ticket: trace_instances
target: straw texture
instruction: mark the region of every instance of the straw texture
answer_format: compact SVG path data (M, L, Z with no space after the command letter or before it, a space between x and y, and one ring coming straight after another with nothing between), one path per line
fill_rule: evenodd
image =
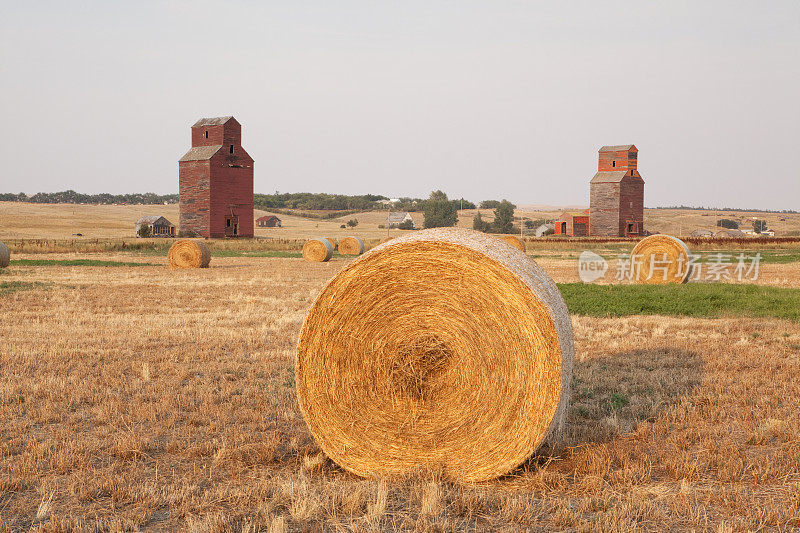
M327 262L332 258L333 252L333 246L328 238L321 238L309 240L304 244L302 251L303 257L306 261L313 262Z
M326 240L330 243L333 250L337 249L336 248L336 242L334 238L329 237L325 237Z
M344 468L365 477L391 476L433 470L455 479L474 482L501 476L521 464L545 442L556 442L563 429L569 395L573 356L572 328L564 300L550 277L526 255L490 236L468 230L438 228L412 233L373 248L342 271L326 285L307 314L298 343L296 364L298 401L309 429L327 455Z
M0 268L4 268L9 266L10 262L10 253L8 247L4 243L0 242Z
M362 239L353 236L349 236L339 241L338 246L339 253L343 255L360 255L364 253L365 248Z
M635 266L632 270L634 282L644 284L686 283L690 275L688 264L690 252L686 244L678 238L668 235L651 235L638 242L631 253L631 260L635 262Z
M501 237L502 240L520 250L524 252L526 248L524 242L516 236L508 234Z
M197 240L178 240L170 248L168 254L169 264L175 268L208 268L211 259L210 252L205 242Z

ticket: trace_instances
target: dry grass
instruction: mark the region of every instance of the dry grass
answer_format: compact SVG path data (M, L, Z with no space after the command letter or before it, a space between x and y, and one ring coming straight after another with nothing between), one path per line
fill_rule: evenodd
M167 266L106 269L87 267L13 267L2 272L4 281L47 282L49 287L0 295L0 529L97 530L273 531L396 528L431 530L539 529L610 530L650 529L783 530L800 528L800 324L776 320L633 317L617 319L575 318L576 359L567 447L527 463L504 479L480 485L453 484L436 478L366 481L344 472L325 459L303 423L294 395L293 349L305 311L326 280L347 262L307 263L300 259L215 258L213 270L170 270ZM558 261L553 276L560 281Z

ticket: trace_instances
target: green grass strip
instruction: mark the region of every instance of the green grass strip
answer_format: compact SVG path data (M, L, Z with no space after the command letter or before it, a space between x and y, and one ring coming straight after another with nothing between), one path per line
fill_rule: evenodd
M736 316L800 320L800 289L783 288L748 284L702 283L679 285L600 285L576 283L558 284L571 314L599 317L614 317L636 315L661 315L715 318Z
M16 259L11 261L11 264L26 266L89 266L112 267L118 267L155 266L159 266L154 263L128 262L85 259L65 260L43 259Z

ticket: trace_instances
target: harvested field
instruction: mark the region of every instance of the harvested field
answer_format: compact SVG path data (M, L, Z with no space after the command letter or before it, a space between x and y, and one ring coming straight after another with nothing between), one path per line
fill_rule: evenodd
M141 258L134 254L92 254L91 260L111 262L154 262L154 267L13 263L0 274L0 529L71 529L314 530L348 528L629 530L644 529L786 530L800 527L800 323L791 320L734 315L717 319L650 316L607 318L574 315L576 358L566 447L532 460L502 479L477 485L457 484L438 478L366 481L347 473L322 456L299 414L294 387L294 347L306 310L325 282L350 261L335 256L329 263L307 263L300 258L214 257L214 268L189 271L168 269L165 256ZM574 259L543 259L540 264L560 283L576 278ZM800 275L796 262L768 264L777 286L797 286ZM22 254L14 259L77 260L86 254Z

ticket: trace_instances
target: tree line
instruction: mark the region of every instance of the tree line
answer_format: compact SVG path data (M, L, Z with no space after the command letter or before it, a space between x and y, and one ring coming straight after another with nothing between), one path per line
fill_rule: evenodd
M102 193L98 194L84 194L71 190L58 192L48 193L39 192L30 196L24 193L0 193L0 201L13 201L48 204L62 203L73 204L153 204L178 203L178 194L161 195L153 193L139 193L117 194Z
M652 208L655 209L686 210L720 211L739 212L757 212L781 214L798 214L799 212L795 210L770 210L750 208L738 208L724 207L720 208L714 207L696 207L680 205L681 206L665 206Z

